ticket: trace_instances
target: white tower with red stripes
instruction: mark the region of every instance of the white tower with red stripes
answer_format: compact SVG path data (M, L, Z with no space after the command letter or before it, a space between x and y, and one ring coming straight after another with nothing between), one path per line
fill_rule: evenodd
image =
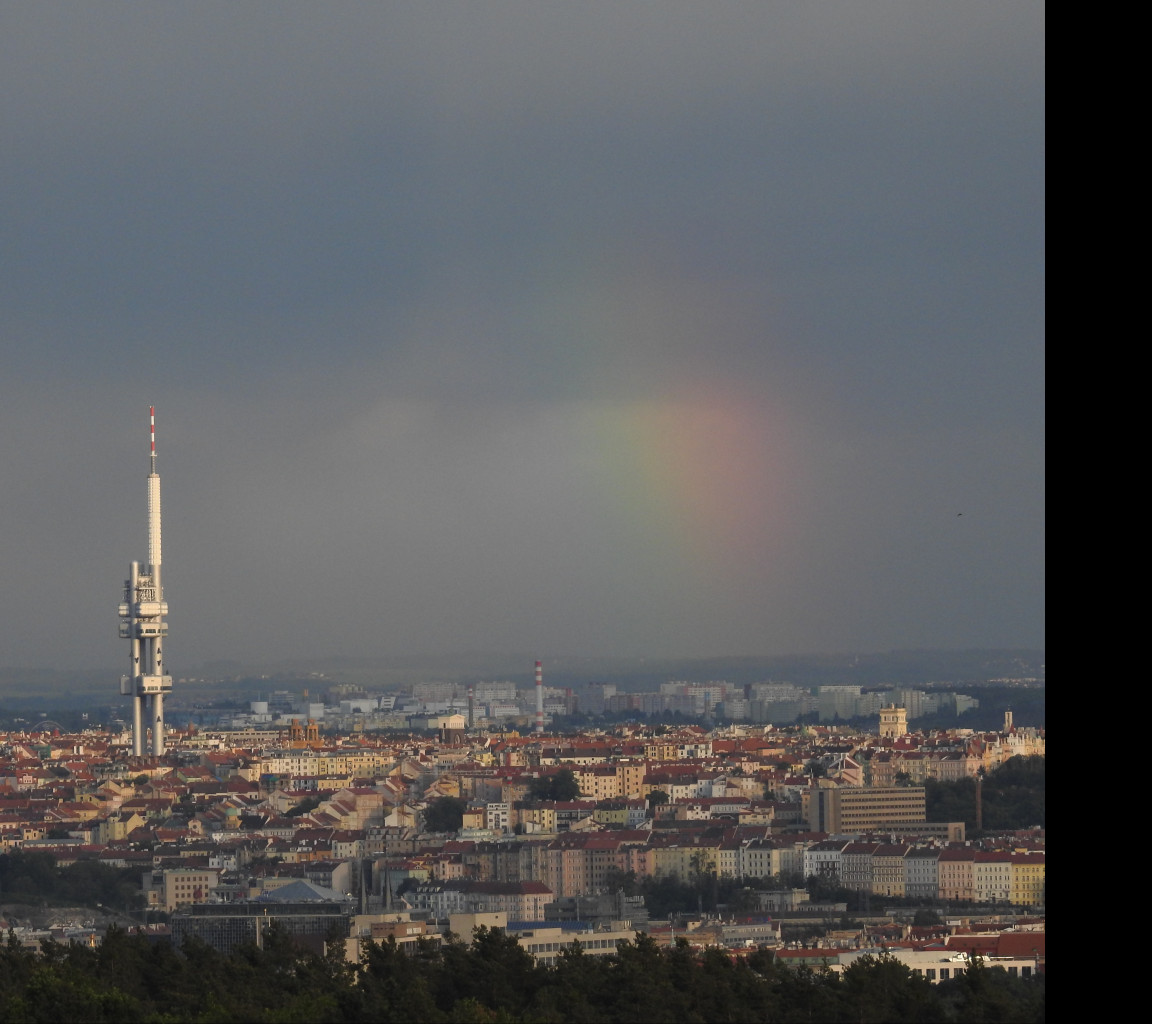
M133 755L142 757L146 751L157 757L165 752L163 698L172 689L172 676L165 674L163 650L168 628L165 618L169 609L164 597L161 575L162 558L160 480L156 467L154 407L150 407L150 470L147 480L148 528L147 563L131 562L119 610L120 621L119 636L130 641L130 673L121 677L120 693L132 697L133 713Z
M542 673L542 664L540 660L536 660L535 666L536 721L535 728L536 734L541 735L544 731L544 715L543 696Z

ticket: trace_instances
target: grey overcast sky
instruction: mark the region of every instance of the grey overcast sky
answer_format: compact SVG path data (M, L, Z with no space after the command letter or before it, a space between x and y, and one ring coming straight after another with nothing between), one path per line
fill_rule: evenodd
M439 654L472 650L665 657L1044 646L1044 3L1014 2L533 2L23 3L0 2L0 402L3 577L0 665L79 669L121 665L116 609L130 560L146 560L147 407L156 405L172 671L218 659Z

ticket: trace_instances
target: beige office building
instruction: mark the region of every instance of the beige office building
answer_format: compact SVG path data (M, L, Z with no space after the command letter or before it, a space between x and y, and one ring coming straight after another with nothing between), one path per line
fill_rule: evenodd
M218 884L221 871L217 868L171 868L163 870L163 893L164 909L169 912L188 905L205 903L210 899L212 889Z
M924 823L926 803L924 787L834 787L819 779L820 784L804 794L809 828L814 831L832 834L857 834L878 831L894 831L905 825Z

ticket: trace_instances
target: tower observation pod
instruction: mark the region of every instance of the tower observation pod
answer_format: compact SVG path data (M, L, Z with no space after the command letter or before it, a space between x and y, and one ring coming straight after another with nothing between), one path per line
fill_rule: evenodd
M150 470L147 480L148 528L147 547L147 563L131 562L119 609L119 636L130 643L129 674L121 676L120 693L132 697L132 732L133 754L159 756L165 752L163 699L172 687L172 677L165 673L163 652L168 628L165 618L168 612L162 582L160 479L156 467L154 407L150 407Z

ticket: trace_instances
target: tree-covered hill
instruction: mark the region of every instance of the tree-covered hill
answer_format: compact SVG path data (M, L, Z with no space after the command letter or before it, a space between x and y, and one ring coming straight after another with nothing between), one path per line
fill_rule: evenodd
M1041 756L1018 756L1011 758L984 776L981 785L982 826L984 831L1020 830L1045 825L1045 758ZM977 780L969 778L952 782L926 781L926 818L933 822L964 821L969 834L976 833Z

